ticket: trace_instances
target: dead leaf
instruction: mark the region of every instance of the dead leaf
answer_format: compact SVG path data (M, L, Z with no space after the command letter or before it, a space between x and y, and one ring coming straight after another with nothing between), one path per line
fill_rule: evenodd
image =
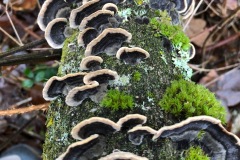
M34 10L37 5L37 0L24 0L16 2L16 0L11 0L11 1L13 5L12 4L12 9L16 11L21 11Z
M206 21L202 19L192 19L186 31L186 34L190 37L191 41L192 42L196 45L200 47L202 47L204 42L208 35L209 35L210 31L206 29ZM207 46L214 44L212 43L214 42L210 39L209 39L206 45Z
M205 85L206 84L219 76L217 72L215 71L217 70L212 69L207 75L200 79L199 84Z

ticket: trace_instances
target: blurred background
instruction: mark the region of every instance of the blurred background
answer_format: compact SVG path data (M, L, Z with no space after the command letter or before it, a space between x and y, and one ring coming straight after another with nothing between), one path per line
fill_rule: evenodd
M36 22L37 16L40 8L44 0L0 0L0 52L5 52L13 48L36 41L35 47L31 49L26 48L15 53L0 54L0 65L1 69L0 86L0 157L14 149L18 148L28 150L38 159L41 154L45 131L46 111L49 104L42 97L42 90L44 83L49 78L57 73L61 52L57 52L54 56L48 56L50 48L44 41L44 32L40 30ZM228 120L227 129L240 137L240 70L239 66L240 62L240 4L239 0L196 0L196 6L199 7L193 17L184 21L183 24L186 33L190 38L196 49L196 56L189 62L189 66L193 69L193 81L206 87L214 93L228 111ZM15 114L11 111L4 110L19 109L15 112L23 114ZM41 58L35 58L37 57L42 54Z

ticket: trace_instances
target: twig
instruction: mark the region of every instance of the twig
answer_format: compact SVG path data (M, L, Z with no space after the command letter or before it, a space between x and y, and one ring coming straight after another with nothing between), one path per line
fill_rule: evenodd
M17 45L21 46L21 44L13 37L9 34L1 27L0 26L0 30L8 37L14 41Z
M7 2L5 12L7 16L14 31L16 36L17 36L18 40L20 44L20 46L23 46L24 45L21 40L15 27L8 13L8 4Z
M42 40L39 40L26 44L23 46L14 48L8 51L0 53L0 58L1 58L14 54L14 53L22 51L33 48L39 45L46 43L46 40L44 39L40 39Z
M229 69L234 68L240 65L240 63L236 63L238 64L235 64L227 66L214 69L210 69L200 68L195 65L191 64L187 64L190 65L188 66L195 70L199 71L200 72L210 72L211 70L220 71L226 70Z
M185 31L190 22L195 14L199 8L203 1L204 0L200 0L200 1L197 6L194 10L192 14L185 25L184 24L183 30Z
M57 60L59 60L61 57L61 49L57 49L53 50L54 49L40 52L34 52L30 54L19 55L15 56L7 57L3 59L0 59L0 66L6 66L19 64L28 63L34 63L42 61Z
M21 114L34 111L40 110L44 110L48 109L48 107L50 103L46 103L44 104L38 105L34 105L27 107L16 109L6 110L0 111L0 116L10 116L16 114Z
M10 143L11 143L11 141L15 139L27 126L31 124L30 123L34 121L36 119L37 115L34 116L29 120L20 128L13 134L12 133L11 137L1 144L0 145L0 152L4 149L5 149L6 146Z
M18 102L11 106L11 108L15 108L21 105L29 102L32 101L32 97L29 97L29 98L22 100Z

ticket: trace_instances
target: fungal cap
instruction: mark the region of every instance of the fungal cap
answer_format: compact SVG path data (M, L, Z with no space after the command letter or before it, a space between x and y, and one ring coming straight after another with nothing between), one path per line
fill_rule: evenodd
M147 135L148 134L153 135L157 134L157 131L148 126L137 126L133 127L130 131L129 129L128 134L136 134Z
M66 97L65 102L68 106L77 106L81 104L83 100L84 100L90 96L91 95L93 95L97 93L98 92L98 88L96 88L100 85L99 84L97 81L93 81L89 84L87 84L85 85L80 87L76 87L69 91L69 92Z
M87 119L79 123L72 129L71 134L74 139L76 139L81 140L86 138L91 135L96 134L102 135L105 136L110 133L112 133L116 132L120 130L120 126L118 125L114 122L106 118L98 117L94 117Z
M221 121L218 119L208 116L196 116L194 117L190 117L187 119L179 123L175 124L171 126L167 126L163 127L158 130L156 135L154 135L153 140L155 140L159 138L163 132L168 131L172 131L174 134L174 130L180 128L184 126L186 126L192 122L196 122L194 123L201 122L208 122L212 124L216 125L221 129L223 133L234 138L236 140L236 144L239 145L240 145L240 140L237 136L232 133L227 131L221 124ZM202 126L203 128L204 130L206 126ZM199 126L197 127L201 128L201 126Z
M190 49L190 55L189 59L193 59L196 53L196 50L193 44L191 42L190 44L191 48Z
M120 151L118 152L114 152L106 156L99 159L100 160L120 160L118 159L125 160L149 160L145 157L141 157L129 152L124 152Z
M118 11L118 7L114 4L112 3L106 3L102 8L102 10L107 10L115 12L114 13L115 15Z
M139 114L129 114L119 119L117 123L120 127L121 125L121 128L130 128L138 125L142 125L142 124L146 123L147 119L147 117Z
M98 143L99 143L99 135L95 134L93 135L92 135L86 139L84 140L73 143L70 145L68 147L66 151L67 152L65 152L56 159L57 160L62 160L73 159L77 157L80 157L85 152L90 149L95 145Z
M150 56L148 52L141 48L137 47L130 48L126 47L121 47L117 52L116 57L119 59L124 61L125 63L135 65L133 64L137 64L143 59L145 59L149 57Z
M85 13L89 8L99 2L101 0L92 0L86 3L83 2L83 5L77 8L72 10L70 14L69 21L71 29L72 28L78 28L78 27L85 16L86 18L86 15L89 15ZM92 10L93 13L96 10Z
M94 28L90 27L83 30L83 31L79 33L78 38L78 45L81 47L86 47L89 42L90 42L95 38L97 37L98 33L98 31Z
M103 61L103 59L101 57L97 56L90 56L83 58L80 64L80 69L83 70L90 70L95 68L99 66Z
M113 15L114 17L114 12L107 10L99 10L95 12L88 16L83 19L79 26L79 30L81 31L88 27L92 27L97 29L102 25L108 23L109 23L108 18L112 17Z
M46 27L50 21L51 21L56 18L64 17L67 18L69 14L70 7L69 6L66 2L57 0L45 0L40 10L37 18L37 22L39 26L42 31L45 31ZM66 11L63 13L61 12ZM53 6L55 7L52 7ZM60 12L62 13L59 13Z
M98 70L88 73L85 77L84 75L83 82L86 84L90 84L93 82L91 81L96 81L100 84L108 82L110 80L114 80L118 79L118 75L116 71L114 71L107 69L100 69L102 70Z
M192 2L188 8L187 11L181 14L183 17L183 19L187 19L188 18L193 14L195 7L195 0L190 1Z
M122 43L125 42L130 43L130 42L132 38L132 34L121 28L107 28L96 38L91 41L87 46L85 52L85 56L89 56L93 54L96 55L96 54L105 52L109 55L115 54L115 50L120 48ZM105 42L104 39L108 39L107 40L108 43ZM100 46L100 50L99 48ZM112 38L113 37L115 38ZM114 46L115 45L117 46Z
M45 31L45 38L50 46L53 48L62 48L65 40L66 38L65 34L65 30L67 23L67 19L65 18L57 18L48 23L48 24Z
M43 96L44 99L50 101L56 99L58 95L60 95L64 93L64 89L66 89L66 85L71 86L79 85L83 83L83 77L87 74L84 72L80 72L76 73L68 74L62 77L54 76L49 79L46 83L44 87L42 92Z
M181 13L179 14L186 12L188 8L188 0L174 0L175 6L176 4L176 8L178 12L179 13ZM191 1L193 0L189 0Z

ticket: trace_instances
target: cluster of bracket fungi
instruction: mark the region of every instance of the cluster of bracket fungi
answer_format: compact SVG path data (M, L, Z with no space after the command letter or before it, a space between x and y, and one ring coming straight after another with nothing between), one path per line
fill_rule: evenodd
M81 60L80 69L83 72L74 73L61 77L54 76L48 80L43 90L43 97L47 100L54 100L60 95L66 95L65 103L69 106L76 106L81 104L86 98L90 98L94 101L96 97L95 95L105 88L109 80L116 80L118 76L117 72L107 69L102 69L100 64L104 61L98 54L105 53L108 55L114 55L126 64L133 65L140 63L140 61L149 57L149 53L143 49L136 47L130 48L121 46L124 42L131 43L132 34L127 31L119 27L122 18L118 16L118 9L116 5L125 1L121 0L93 0L89 1L85 0L45 0L38 17L38 23L40 27L45 33L45 37L49 45L54 48L62 48L66 38L70 36L72 30L78 28L80 32L78 38L78 43L79 47L85 48L85 57ZM221 125L220 121L214 118L206 116L191 117L186 120L171 126L162 127L157 131L148 126L142 126L148 120L145 116L137 114L130 114L122 118L116 123L108 119L100 117L94 117L84 120L74 127L71 133L73 138L80 141L74 143L69 146L66 152L59 156L56 160L84 159L84 160L102 157L99 160L115 160L119 159L128 160L146 160L149 158L138 156L129 152L117 151L107 155L103 155L104 148L106 144L107 135L122 131L123 130L128 130L128 138L131 143L135 145L142 145L144 136L150 136L156 143L163 138L168 138L177 143L184 142L200 145L212 159L229 159L234 160L240 159L240 141L238 137L230 133ZM150 7L154 9L168 10L174 6L176 12L186 18L190 16L194 10L195 0L161 0L150 0ZM170 17L176 16L175 12L170 12Z
M139 114L129 114L124 117L119 119L117 123L114 122L106 118L98 117L94 117L84 120L78 124L72 129L71 134L73 138L80 141L74 143L68 146L66 152L59 156L56 160L83 159L92 159L102 157L98 160L115 160L119 159L128 160L148 160L148 158L139 156L129 152L125 152L117 150L110 154L103 157L106 141L110 134L117 134L122 131L127 130L128 138L133 145L142 145L144 136L149 137L158 144L161 139L168 138L176 143L180 143L184 142L188 144L200 145L212 160L238 160L240 157L240 139L235 135L227 131L221 124L220 120L214 118L209 116L201 116L191 117L179 123L169 126L165 126L157 130L155 130L148 126L143 126L147 121L147 117Z

